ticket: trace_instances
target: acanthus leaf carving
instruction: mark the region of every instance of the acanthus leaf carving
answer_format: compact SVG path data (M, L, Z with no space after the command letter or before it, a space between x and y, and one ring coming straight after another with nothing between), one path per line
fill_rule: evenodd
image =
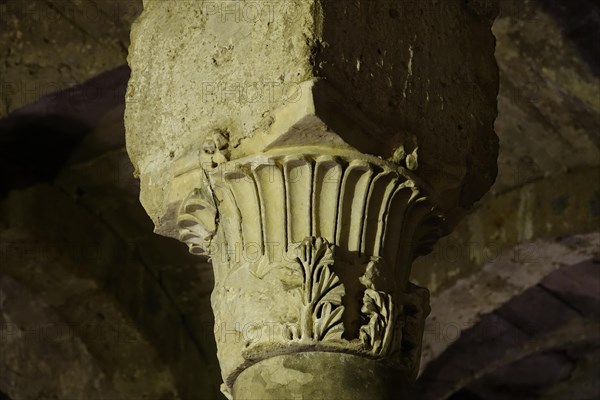
M325 239L310 237L291 247L288 254L293 260L292 264L302 275L302 284L294 290L300 290L301 305L299 305L299 325L294 329L290 329L290 336L292 340L304 342L327 340L340 340L343 332L342 316L344 307L340 304L345 291L340 279L331 269L334 263L333 248Z
M394 326L396 318L392 295L376 289L381 286L382 277L379 266L381 262L379 258L375 258L368 263L364 275L359 278L360 282L366 287L363 297L363 303L361 311L368 319L368 323L360 327L359 338L365 348L375 355L386 355L391 346Z
M382 292L367 288L363 297L363 305L360 311L369 318L369 323L360 327L360 340L374 355L385 354L385 349L389 348L390 337L393 324L393 305L391 295Z

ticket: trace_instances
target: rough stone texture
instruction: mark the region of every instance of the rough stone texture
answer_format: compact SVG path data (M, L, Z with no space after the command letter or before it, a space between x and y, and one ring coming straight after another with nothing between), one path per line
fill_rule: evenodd
M132 318L123 311L122 306L116 298L102 288L110 282L110 266L119 269L128 264L123 258L124 246L100 224L93 222L93 218L80 210L71 208L63 195L46 186L12 195L10 199L2 203L2 273L7 274L24 283L46 303L59 311L66 324L76 327L77 334L108 376L118 392L130 396L136 395L148 398L158 398L165 396L175 398L173 377L149 342L142 337ZM54 206L52 212L32 205L39 198L53 201ZM29 207L51 218L42 218L33 212L21 212ZM120 336L116 341L111 332L118 332ZM57 286L63 287L62 291L53 290ZM145 290L151 289L151 285L146 285ZM61 202L63 207L56 207ZM56 231L63 233L56 236ZM6 214L9 209L10 217Z
M207 136L216 130L228 133L232 159L256 152L265 142L272 142L305 117L315 116L345 141L362 152L390 159L401 144L409 154L417 147L421 174L435 189L445 208L468 207L486 191L494 180L497 142L493 129L498 76L493 55L494 40L489 28L496 11L492 3L438 2L434 5L422 2L347 3L311 0L278 2L256 9L256 2L241 1L233 3L148 1L142 14L133 26L129 62L133 72L129 87L126 117L128 151L141 181L141 201L161 233L171 235L168 195L173 161L198 152ZM305 110L304 98L310 98L311 107ZM314 86L306 84L314 79L319 79Z
M459 224L452 234L440 240L435 246L431 254L416 260L413 266L412 279L417 283L427 287L434 293L439 292L455 284L458 280L471 274L480 273L483 266L487 264L494 264L502 253L510 251L519 243L528 243L536 239L553 239L572 234L597 232L600 222L600 168L590 168L589 169L556 175L521 186L499 195L489 197ZM526 254L532 258L537 259L544 256L531 242Z
M600 130L599 62L594 49L597 45L598 7L590 2L570 5L557 1L501 1L500 13L492 28L497 40L496 56L500 71L499 113L495 125L500 140L499 171L498 178L490 193L451 235L441 240L431 255L417 260L413 268L415 280L435 292L451 286L457 279L478 271L487 262L492 261L501 253L524 241L597 231L600 223Z
M264 131L269 125L269 111L286 103L287 89L297 89L297 85L311 77L310 53L311 29L314 25L309 2L281 2L282 8L260 17L258 22L241 17L241 12L233 3L221 3L198 1L150 1L132 27L132 42L128 59L132 72L128 93L126 117L127 148L142 184L141 202L158 226L165 211L165 199L172 174L169 169L174 160L192 152L198 152L207 135L216 129L228 132L232 147L237 147L242 139L256 132L261 126ZM277 87L274 96L267 93L262 85ZM254 99L255 93L245 94L259 85L260 97ZM233 4L233 15L226 13L222 7Z
M131 23L141 10L141 0L106 0L80 1L36 0L32 1L8 0L0 3L0 88L0 117L31 103L48 94L74 86L101 73L124 64L129 42L129 28Z
M598 34L599 15L597 5L587 1L570 5L556 0L530 1L511 0L501 3L500 14L492 28L497 40L496 54L501 78L498 102L499 116L495 126L500 139L499 176L492 192L501 193L530 182L566 172L600 165L600 86L599 61L593 44Z
M1 275L0 280L0 351L2 355L0 359L0 392L12 399L29 399L52 398L60 399L81 398L107 399L116 397L118 392L110 380L99 366L97 361L75 331L78 327L64 323L54 310L11 278ZM97 340L109 334L113 340L123 333L97 330L97 326L89 325L92 329L96 328Z
M360 143L358 135L347 135L346 140L364 152L388 158L399 145L405 145L407 152L418 145L420 177L430 181L437 190L444 191L442 200L453 207L457 198L461 206L467 208L488 190L496 176L497 139L493 129L493 122L496 116L496 102L498 73L493 53L495 42L489 30L497 11L495 2L467 2L459 1L431 2L409 1L351 2L322 1L320 11L324 17L322 38L315 59L315 74L334 87L341 95L340 110L347 110L336 119L352 119L351 113L357 112L367 118L370 124L366 127L369 144ZM330 117L324 121L342 134L344 126Z

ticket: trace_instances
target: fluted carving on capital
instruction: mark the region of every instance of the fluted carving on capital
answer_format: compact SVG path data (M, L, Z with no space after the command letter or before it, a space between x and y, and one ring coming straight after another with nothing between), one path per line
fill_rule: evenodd
M312 236L324 238L344 252L356 255L366 255L382 258L391 265L397 264L402 256L399 244L410 245L411 255L425 253L440 230L443 217L436 209L423 183L412 173L394 163L352 152L333 152L326 149L294 148L223 163L205 172L208 178L182 202L178 220L181 240L188 243L193 254L202 253L198 248L204 246L204 253L211 254L210 247L215 230L214 222L217 209L222 213L220 221L223 232L223 243L226 247L227 264L236 264L243 255L258 254L272 258L288 250L289 245ZM401 229L417 229L422 225L431 225L426 235L416 237L401 235ZM193 227L194 221L203 227Z

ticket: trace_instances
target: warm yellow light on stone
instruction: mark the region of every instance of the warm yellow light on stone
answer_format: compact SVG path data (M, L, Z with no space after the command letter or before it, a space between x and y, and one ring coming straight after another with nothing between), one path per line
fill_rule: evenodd
M216 281L212 299L224 394L235 399L327 398L346 399L407 399L418 370L423 324L429 308L427 291L408 282L412 261L431 247L490 186L495 176L497 141L493 129L498 81L490 26L496 9L489 2L471 6L460 1L430 2L361 2L297 0L258 6L256 2L148 1L133 30L129 62L132 68L126 119L129 152L142 182L141 199L160 234L175 237L188 244L192 253L211 257Z

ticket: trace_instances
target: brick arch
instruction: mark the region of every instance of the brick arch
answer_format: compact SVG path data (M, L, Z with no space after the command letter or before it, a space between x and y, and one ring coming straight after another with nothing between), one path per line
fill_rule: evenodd
M547 261L556 263L559 267L536 282L531 282L520 289L518 294L504 302L500 302L483 316L472 313L459 301L454 303L455 310L446 309L437 311L446 316L446 321L429 325L430 332L438 332L425 353L426 363L418 382L422 399L444 399L458 392L464 395L479 395L485 398L496 390L494 385L506 384L505 390L519 390L519 378L523 388L523 365L529 365L528 372L532 380L538 379L547 386L530 384L528 390L542 392L556 386L566 386L573 370L586 362L585 352L577 351L584 347L598 352L599 335L598 312L600 304L600 281L597 248L599 234L577 236L563 239L562 243L567 245L577 243L581 246L564 252L560 257L557 243L537 243L540 249L545 245L545 252L555 255ZM524 271L515 264L513 269L505 265L502 274L527 280ZM473 296L486 296L483 292L477 293L474 281L461 283L466 285L455 289L454 296L459 291L471 291ZM452 325L459 328L460 337L444 337L444 328ZM479 283L481 288L488 287L498 275L485 277L483 273ZM559 361L564 354L569 354L562 366L571 370L567 375L562 375L555 369L561 366ZM546 372L530 367L546 359L550 366ZM552 371L552 361L560 364ZM583 242L589 245L585 252ZM447 345L435 345L436 341ZM439 355L431 357L437 350ZM512 286L505 283L505 288Z

